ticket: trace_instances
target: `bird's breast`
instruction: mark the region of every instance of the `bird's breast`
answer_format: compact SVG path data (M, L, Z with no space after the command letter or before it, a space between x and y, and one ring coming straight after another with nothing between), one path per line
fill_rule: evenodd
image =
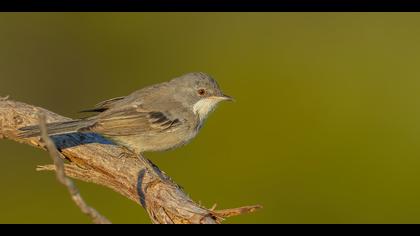
M189 123L193 125L180 125L175 129L170 131L162 132L151 134L138 134L127 136L116 136L110 137L113 141L117 143L128 147L138 153L146 152L163 151L170 150L179 147L188 143L196 136L199 130L199 126L196 121L194 121Z

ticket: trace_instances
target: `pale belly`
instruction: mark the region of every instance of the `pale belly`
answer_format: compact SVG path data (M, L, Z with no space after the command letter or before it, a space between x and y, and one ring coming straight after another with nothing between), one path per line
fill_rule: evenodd
M176 148L183 145L187 144L191 139L195 137L198 132L195 128L192 130L179 130L172 132L163 133L159 133L155 135L143 135L121 136L114 136L106 137L109 139L120 145L124 146L138 153L158 151L164 151Z

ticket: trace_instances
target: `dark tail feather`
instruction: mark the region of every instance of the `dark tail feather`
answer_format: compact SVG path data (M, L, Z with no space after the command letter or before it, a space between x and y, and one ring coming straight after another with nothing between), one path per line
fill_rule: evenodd
M62 122L51 123L47 124L48 135L52 135L63 134L76 132L81 128L85 127L88 125L88 121L84 120L74 120L70 121ZM33 137L40 136L40 130L38 125L31 125L33 126L29 126L18 129L21 131L18 135L21 138L28 138Z

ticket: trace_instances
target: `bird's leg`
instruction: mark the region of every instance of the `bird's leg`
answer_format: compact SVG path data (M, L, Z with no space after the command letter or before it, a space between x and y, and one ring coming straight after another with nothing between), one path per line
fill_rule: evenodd
M141 161L144 166L146 169L147 170L153 174L157 175L159 174L155 173L155 170L148 160L141 154L138 154L132 150L128 149L127 147L121 146L123 149L123 151L119 154L117 158L122 159L123 163L122 162L122 166L124 166L127 159L128 158L135 158ZM120 169L119 167L118 169Z
M118 156L117 158L121 159L130 158L137 158L137 156L134 152L134 151L131 150L124 146L120 146L123 150Z
M157 167L154 167L154 164L149 161L143 154L134 152L134 151L122 146L125 150L119 154L118 158L122 158L123 161L122 166L124 166L127 157L128 158L137 158L144 166L146 170L147 171L151 174L155 176L160 180L164 182L172 183L172 181L163 175L160 170L159 171Z
M124 150L124 151L121 152L117 157L117 158L122 160L122 164L117 169L117 171L121 171L120 170L123 166L124 168L127 158L134 157L133 152L130 150L124 147L123 146Z

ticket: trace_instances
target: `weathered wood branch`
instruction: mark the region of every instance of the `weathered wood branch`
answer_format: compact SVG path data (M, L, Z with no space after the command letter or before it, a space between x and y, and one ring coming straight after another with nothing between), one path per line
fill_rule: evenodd
M222 210L208 209L196 203L175 183L161 170L143 157L130 158L120 156L130 156L126 149L113 144L96 134L87 134L75 133L51 137L54 141L60 153L68 162L65 166L65 174L72 178L105 186L142 205L146 210L152 222L157 223L212 224L221 222L224 218L254 211L262 207L258 205ZM39 137L24 139L18 137L18 129L25 126L38 124L37 113L42 112L45 116L47 122L71 120L45 109L10 100L6 98L0 98L0 138L8 139L46 150L45 145ZM40 170L56 170L56 165L47 165L36 168ZM155 171L148 171L147 166L152 167Z

